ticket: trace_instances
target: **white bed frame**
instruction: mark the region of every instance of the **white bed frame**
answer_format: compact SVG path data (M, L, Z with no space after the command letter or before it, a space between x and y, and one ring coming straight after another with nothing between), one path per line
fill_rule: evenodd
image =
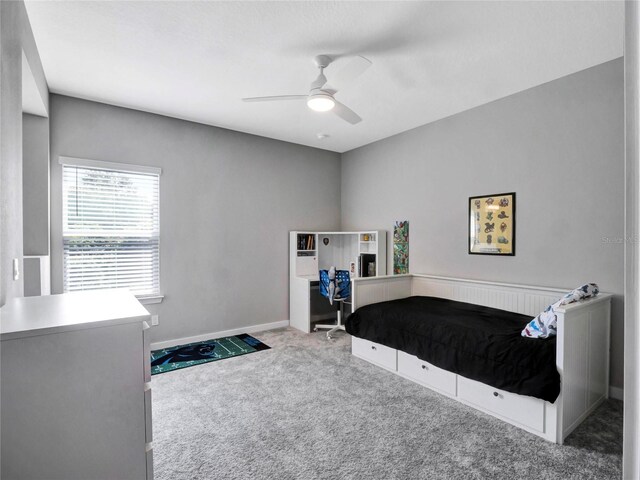
M506 392L438 368L404 352L352 336L352 354L375 364L555 443L559 444L596 408L608 397L609 379L610 309L611 295L602 293L596 297L571 304L558 310L558 330L556 363L561 379L561 394L553 404L537 398ZM432 296L512 311L534 317L548 305L558 300L567 290L416 274L354 279L352 289L353 309L369 304L408 297L414 295Z

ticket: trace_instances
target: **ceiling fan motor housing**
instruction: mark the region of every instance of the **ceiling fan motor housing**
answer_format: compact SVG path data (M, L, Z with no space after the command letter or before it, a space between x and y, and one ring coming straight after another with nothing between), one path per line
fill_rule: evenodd
M319 68L325 68L332 62L332 58L326 55L318 55L314 57L314 61L315 65Z

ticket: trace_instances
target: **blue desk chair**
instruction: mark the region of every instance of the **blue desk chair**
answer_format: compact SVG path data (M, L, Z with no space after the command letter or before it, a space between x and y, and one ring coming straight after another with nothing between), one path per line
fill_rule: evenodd
M332 334L338 330L345 330L342 320L343 314L343 306L345 303L350 304L347 300L351 297L350 288L350 275L348 270L338 270L332 267L328 270L320 270L319 275L319 285L321 295L329 299L332 306L334 302L339 302L339 308L337 312L337 319L336 324L317 324L313 330L316 331L321 328L328 328L327 336L328 340L332 338Z

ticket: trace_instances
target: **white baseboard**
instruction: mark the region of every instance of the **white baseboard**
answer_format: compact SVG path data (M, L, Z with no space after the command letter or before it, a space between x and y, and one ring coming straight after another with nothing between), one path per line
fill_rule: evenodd
M623 401L624 399L624 393L623 389L618 387L610 386L609 389L609 396L610 398Z
M278 328L289 327L289 319L280 321L244 327L194 336L175 339L161 342L153 343L150 346L152 350L156 350L201 341L218 338L236 335L243 333L254 333Z

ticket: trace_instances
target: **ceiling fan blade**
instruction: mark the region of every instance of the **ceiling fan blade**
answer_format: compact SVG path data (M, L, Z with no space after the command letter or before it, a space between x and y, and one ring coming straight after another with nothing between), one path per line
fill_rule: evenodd
M371 61L361 56L356 56L347 64L335 73L330 75L330 84L332 89L336 91L341 89L363 73L372 65Z
M349 123L354 125L362 121L362 118L349 108L343 104L335 100L335 105L332 111L338 116Z
M255 97L243 98L242 101L247 102L262 102L269 101L292 100L302 100L307 98L307 95L285 95L281 96L275 96Z

